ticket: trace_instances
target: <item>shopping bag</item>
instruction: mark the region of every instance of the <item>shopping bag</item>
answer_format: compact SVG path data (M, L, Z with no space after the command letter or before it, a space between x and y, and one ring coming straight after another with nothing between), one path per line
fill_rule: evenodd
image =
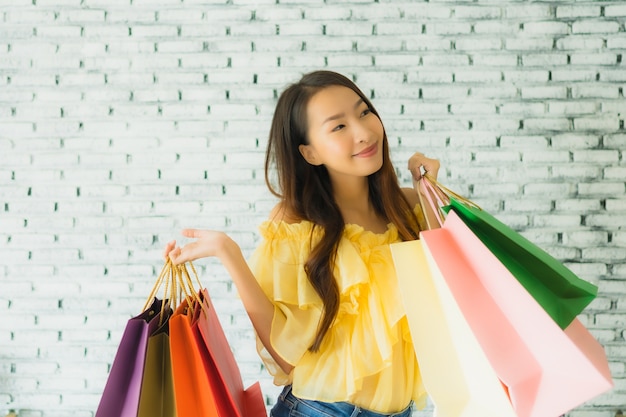
M497 257L561 328L566 328L591 302L597 295L597 286L581 279L570 270L546 252L486 212L461 204L452 197L450 207L488 248Z
M176 269L178 277L178 285L185 294L185 298L170 320L170 341L177 412L180 417L186 415L220 417L267 417L262 393L258 381L245 391L240 373L206 289L196 290L189 273L185 265L178 265ZM190 264L196 280L200 284L194 266Z
M586 308L597 295L597 287L579 277L552 256L522 236L470 201L460 196L442 185L428 175L424 175L418 184L422 192L417 194L426 196L424 204L428 204L437 213L441 225L446 215L450 210L454 211L473 232L505 266L546 311L559 326L564 329Z
M137 417L176 417L176 412L170 351L169 344L169 318L172 312L168 305L161 317L152 321L148 341Z
M172 363L177 416L212 417L226 417L218 413L217 399L215 395L205 369L203 353L200 349L197 338L192 328L193 312L200 307L190 299L185 299L170 318L170 346Z
M96 413L96 417L136 417L137 415L147 343L149 331L149 325L161 309L161 301L155 298L152 303L141 314L128 320L116 354Z
M390 244L403 304L405 308L415 351L424 385L434 405L436 416L443 417L515 417L515 413L506 392L465 320L443 278L437 265L425 249L421 240Z
M221 416L244 417L267 417L267 412L259 382L255 383L245 390L239 369L209 296L208 292L205 287L199 294L199 298L204 307L197 309L197 318L195 322L195 328L199 337L199 344L205 351L205 367L210 381L216 381L215 387L217 396L222 399L217 405Z
M610 389L613 385L604 349L578 320L574 319L563 331L503 264L460 218L455 211L450 211L447 216L442 228L423 232L421 236L425 250L437 265L461 311L498 376L506 386L518 417L556 417L580 405L590 399Z

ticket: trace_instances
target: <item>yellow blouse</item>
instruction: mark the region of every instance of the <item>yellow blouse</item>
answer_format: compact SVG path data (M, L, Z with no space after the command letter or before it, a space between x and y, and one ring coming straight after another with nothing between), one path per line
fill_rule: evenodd
M384 234L373 233L353 224L348 224L339 243L334 271L340 289L340 304L338 316L323 341L320 350L315 353L308 351L316 333L322 309L322 301L308 281L304 266L310 252L310 243L316 244L322 233L317 227L310 241L313 224L307 221L291 224L280 221L266 221L259 227L263 240L249 260L250 267L269 299L273 301L275 309L270 338L273 347L280 356L295 368L288 376L278 366L257 338L257 351L277 385L293 384L293 393L300 398L328 402L346 401L384 414L404 409L412 398L418 407L425 406L426 394L422 382L397 284L389 244L400 240L395 226L390 224Z

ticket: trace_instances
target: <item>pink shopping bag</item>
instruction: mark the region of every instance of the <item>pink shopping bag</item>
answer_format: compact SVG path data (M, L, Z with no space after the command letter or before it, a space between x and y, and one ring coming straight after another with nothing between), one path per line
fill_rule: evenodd
M612 387L612 381L604 349L576 318L564 331L559 327L539 304L454 212L450 212L441 229L426 231L421 234L426 251L441 271L450 290L498 376L508 388L515 411L519 417L556 417L578 406Z
M442 417L515 417L515 413L506 392L478 343L467 322L463 317L437 266L425 252L423 242L419 240L391 244L391 249L403 303L406 313L414 348L425 388L435 407L435 415Z

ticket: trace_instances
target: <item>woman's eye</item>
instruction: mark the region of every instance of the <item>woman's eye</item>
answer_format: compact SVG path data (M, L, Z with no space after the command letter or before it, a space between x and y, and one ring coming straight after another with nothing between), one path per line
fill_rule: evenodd
M332 129L333 132L338 131L344 128L345 126L346 125L341 124L339 125L338 125Z
M369 108L365 109L361 114L361 117L365 116L371 113L371 110Z

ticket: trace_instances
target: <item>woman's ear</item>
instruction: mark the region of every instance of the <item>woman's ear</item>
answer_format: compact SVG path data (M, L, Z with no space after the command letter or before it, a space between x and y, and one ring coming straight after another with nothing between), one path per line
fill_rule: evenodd
M309 145L300 144L299 146L299 150L304 159L311 165L317 166L321 165L321 163L313 147Z

